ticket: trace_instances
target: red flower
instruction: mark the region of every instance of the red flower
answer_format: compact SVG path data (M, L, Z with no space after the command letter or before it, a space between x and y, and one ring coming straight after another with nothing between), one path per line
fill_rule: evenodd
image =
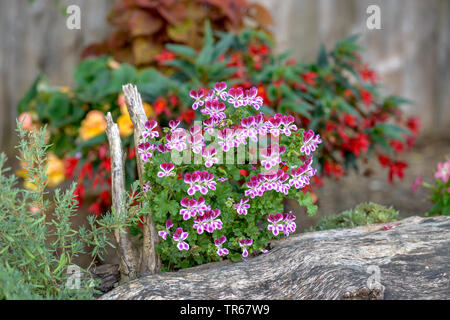
M335 176L335 178L339 178L339 177L344 175L344 172L341 166L337 163L333 161L325 161L324 166L324 171L326 175L331 175L331 174Z
M72 198L78 202L78 207L81 207L82 203L82 199L84 198L85 194L85 189L83 184L79 184L75 189L73 195L75 196Z
M110 171L111 169L111 164L110 157L108 157L102 161L99 167L101 169L105 169L106 171Z
M111 202L111 198L110 191L108 190L104 190L99 196L105 206L110 206Z
M371 85L375 85L376 81L378 81L379 77L378 76L373 70L369 69L367 64L366 64L360 69L360 73L361 77L364 82L370 81L373 84Z
M130 160L134 158L135 158L136 152L135 153L135 148L133 147L129 147L128 155L128 159L130 159Z
M141 230L143 227L143 217L145 216L141 216L139 219L138 226Z
M350 126L352 127L356 127L356 117L349 114L346 114L344 117L345 123Z
M405 162L397 161L395 162L391 162L389 165L389 182L392 183L393 183L395 175L396 176L403 180L404 174L403 170L407 168L408 166Z
M166 61L170 61L175 59L176 57L176 55L172 52L166 49L165 48L162 52L162 53L155 57L155 60L160 64Z
M360 156L361 151L367 152L370 144L369 140L367 135L359 133L358 133L356 137L350 138L343 146L344 149L353 152L356 156Z
M390 144L393 149L397 152L402 152L404 150L403 145L401 141L399 141L395 140L390 143Z
M240 175L247 177L249 175L249 171L244 169L240 169Z
M159 116L163 111L167 117L170 117L172 115L167 107L167 102L162 98L160 97L156 99L153 105L156 115L158 115Z
M292 66L296 64L297 63L295 59L293 58L292 58L287 61L287 65Z
M407 125L411 132L412 132L415 134L419 134L421 125L420 121L418 117L410 117L408 120Z
M65 175L68 180L72 179L79 160L77 157L71 157L73 158L68 158L64 160L65 164Z
M307 92L308 90L308 89L305 84L301 83L299 83L295 82L294 84L294 88L298 89L304 92Z
M105 144L103 145L99 148L99 155L100 159L104 159L106 157L108 149L106 145Z
M80 179L85 179L83 178L87 175L89 179L92 179L93 173L93 167L91 162L87 162L82 166L80 174Z
M258 95L263 98L263 103L266 105L270 105L271 103L271 102L268 98L266 90L263 84L260 83L257 88L258 88Z
M363 89L361 89L360 92L361 97L363 101L366 106L366 107L370 107L370 106L372 102L372 93L370 91Z
M378 158L380 163L382 167L384 167L388 166L391 161L391 159L387 156L383 155L379 155Z
M315 80L317 77L317 73L309 71L309 72L304 73L302 76L304 82L311 86L314 86L315 84Z
M344 94L346 96L349 98L353 98L354 96L353 91L349 89L345 89Z
M264 56L268 55L270 51L266 44L262 44L259 46L258 47L252 44L252 45L249 46L249 51L253 54L257 55Z
M411 149L415 143L416 141L416 137L414 136L408 136L406 139L406 144L408 149Z
M169 100L170 104L174 107L177 106L178 102L178 98L177 96L172 94L172 95L169 96Z
M88 209L88 213L89 212L95 215L95 216L99 216L101 213L101 203L99 201L95 201Z
M190 109L186 111L182 113L181 113L177 119L185 122L190 125L195 118L195 114L194 110Z

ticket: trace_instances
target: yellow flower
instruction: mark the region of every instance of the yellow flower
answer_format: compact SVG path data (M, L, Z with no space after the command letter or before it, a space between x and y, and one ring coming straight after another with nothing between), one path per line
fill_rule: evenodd
M125 98L123 94L119 94L117 101L118 106L119 104L121 114L122 114L117 120L117 122L119 129L120 136L124 138L127 137L133 133L133 125L128 112L125 101ZM153 114L153 110L150 104L143 102L143 107L146 114L147 118L150 118Z
M47 165L48 165L46 173L49 187L53 187L57 186L64 181L66 177L65 174L65 166L63 160L59 159L55 154L50 153L47 158ZM29 177L27 176L26 165L25 163L21 163L22 169L16 171L16 175L25 179L24 186L27 189L32 190L36 190L36 185L30 181Z
M153 114L153 109L151 105L145 102L143 102L144 111L145 111L147 118L151 118L151 117Z
M103 113L97 110L91 110L87 115L85 119L81 122L81 126L79 130L80 135L83 140L88 140L102 133L106 130L106 122L105 117Z
M133 125L129 116L128 113L120 116L119 117L117 120L119 131L121 137L125 138L129 136L133 133Z
M46 172L48 177L48 186L53 187L58 185L65 180L65 168L63 160L59 159L56 155L52 154L48 154L48 167Z

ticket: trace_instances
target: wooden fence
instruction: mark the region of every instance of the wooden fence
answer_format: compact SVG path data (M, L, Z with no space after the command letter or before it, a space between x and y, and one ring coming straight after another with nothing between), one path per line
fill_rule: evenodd
M424 125L424 132L430 134L449 134L450 110L450 1L442 0L259 0L272 10L275 23L273 28L278 44L278 50L292 49L295 59L314 59L321 41L329 47L340 38L355 33L361 33L361 43L366 49L363 57L372 64L381 76L387 92L392 92L413 99L415 104L407 109L407 113L420 116ZM73 71L83 47L92 42L104 39L110 27L104 19L112 4L113 0L33 0L1 0L0 5L0 113L0 145L2 150L10 150L15 141L14 132L17 102L32 82L39 71L44 71L55 85L71 85ZM80 5L81 11L81 30L68 30L64 16L60 12L63 7L70 4ZM380 5L382 30L370 30L366 27L367 7L372 4Z

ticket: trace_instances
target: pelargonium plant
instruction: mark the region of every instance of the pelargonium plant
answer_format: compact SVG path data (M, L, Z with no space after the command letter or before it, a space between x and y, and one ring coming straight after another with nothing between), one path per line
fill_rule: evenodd
M432 190L433 192L430 199L434 205L432 209L428 212L427 216L442 215L450 215L450 160L446 161L437 163L437 169L434 175L435 180L435 184L433 185L423 181L421 175L417 176L417 177L412 185L412 190L415 194L420 186L424 187Z
M245 90L241 88L229 88L225 82L219 82L211 89L191 90L190 95L193 99L192 108L201 110L202 118L189 128L182 127L181 121L171 121L168 128L158 130L155 120L148 120L145 126L146 130L138 146L138 153L144 164L144 202L153 215L161 241L156 248L168 270L177 269L227 258L236 261L261 252L268 252L269 240L292 234L296 230L295 216L291 213L284 213L283 198L295 199L313 215L317 209L305 189L318 170L314 167L313 153L323 141L311 130L306 131L296 126L293 116L278 114L268 116L261 112L262 100L255 87Z

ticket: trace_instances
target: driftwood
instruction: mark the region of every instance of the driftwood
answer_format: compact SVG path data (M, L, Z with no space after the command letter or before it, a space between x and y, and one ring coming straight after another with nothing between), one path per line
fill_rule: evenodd
M285 240L276 242L273 249L269 252L239 263L214 263L174 273L161 273L140 278L124 284L103 295L100 299L450 299L450 217L425 218L412 217L401 221L399 225L389 230L381 225L374 225L342 230L332 230L295 235Z
M106 118L107 126L106 131L109 143L111 163L112 206L114 210L124 221L126 218L127 212L125 206L125 188L124 171L122 145L117 124L114 123L111 115L108 111ZM118 254L120 261L120 271L122 280L127 281L136 278L138 270L138 261L137 254L132 243L128 226L124 227L122 231L118 228L114 231L117 244Z
M113 264L106 264L99 266L97 266L90 271L94 279L100 280L100 283L94 288L104 293L109 291L118 286L121 278L121 275L119 271L119 265Z
M143 188L143 182L142 177L144 166L139 156L137 148L145 130L145 123L147 119L143 106L141 97L136 87L131 84L123 85L123 90L128 112L134 128L134 140L136 152L136 158L141 191ZM160 259L156 252L156 247L155 247L159 240L156 231L156 227L152 219L152 213L150 212L143 217L143 242L141 254L141 261L140 272L144 273L148 272L153 274L159 271L161 263Z

